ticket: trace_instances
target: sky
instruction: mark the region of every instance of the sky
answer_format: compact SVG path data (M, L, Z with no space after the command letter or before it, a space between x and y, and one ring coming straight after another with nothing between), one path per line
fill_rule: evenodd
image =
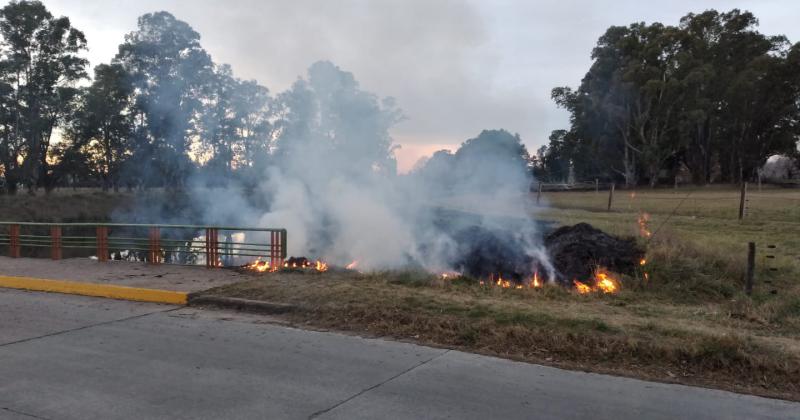
M406 118L391 131L396 143L402 147L396 152L400 171L408 171L419 158L441 149L454 149L467 139L477 136L481 130L503 128L519 134L531 153L545 143L552 130L568 127L568 114L550 101L550 90L558 86L577 86L591 64L590 53L598 38L610 26L638 22L676 24L684 14L712 9L725 10L736 8L752 11L760 20L760 31L769 35L784 34L793 42L800 42L800 4L793 0L718 1L712 0L631 1L589 0L526 1L498 0L292 0L141 0L124 2L101 0L43 0L54 15L68 16L75 27L85 32L90 50L85 54L92 66L112 60L126 33L135 30L138 15L164 9L190 24L201 36L201 43L217 63L229 63L239 78L254 79L276 94L288 88L315 61L326 59L353 73L363 88L378 95L395 97Z

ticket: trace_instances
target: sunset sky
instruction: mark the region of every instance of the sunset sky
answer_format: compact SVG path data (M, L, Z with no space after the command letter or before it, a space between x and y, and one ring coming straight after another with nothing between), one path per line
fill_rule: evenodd
M503 128L520 134L531 152L546 142L550 131L568 126L568 114L554 105L549 97L551 88L564 85L576 86L590 65L590 50L607 27L640 21L676 24L685 13L738 8L752 11L761 20L760 31L769 34L786 34L792 42L800 41L800 9L794 1L688 1L652 2L632 1L419 1L415 0L273 1L234 1L142 0L127 3L94 0L52 0L44 2L54 14L70 16L74 25L86 33L90 49L86 55L94 65L111 60L125 34L135 29L138 15L164 9L189 24L202 35L202 43L217 63L230 63L238 77L257 80L275 93L285 90L313 62L324 58L353 73L363 88L382 96L395 97L407 118L393 129L394 140L403 147L397 153L401 171L408 170L421 157L443 148L454 148L483 129Z

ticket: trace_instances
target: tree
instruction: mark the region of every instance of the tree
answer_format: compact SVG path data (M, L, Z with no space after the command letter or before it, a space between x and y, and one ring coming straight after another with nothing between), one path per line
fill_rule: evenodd
M698 15L688 14L677 27L642 23L611 27L600 38L592 53L593 63L578 89L556 88L551 95L556 103L571 113L571 128L554 141L547 153L563 161L568 161L580 176L593 174L599 178L604 170L623 178L627 186L636 185L639 179L646 178L652 187L666 171L676 173L682 164L689 168L696 183L710 182L714 168L719 168L724 180L737 182L753 175L769 156L775 153L788 153L796 147L798 135L798 65L795 61L797 48L789 48L786 38L766 36L756 31L757 20L752 14L734 9L726 14L711 10Z
M448 193L474 193L488 190L494 193L498 190L514 193L524 193L529 190L532 179L532 161L518 134L512 134L505 130L484 130L476 137L465 141L454 154L444 150L436 152L433 156L414 170L413 175L423 180L420 184L431 188L430 194L438 195Z
M787 71L792 65L786 39L780 36L772 37L763 35L756 30L758 20L750 13L735 9L725 14L712 10L699 14L689 14L681 20L681 28L686 34L682 66L686 89L685 111L682 116L681 135L690 140L683 159L697 183L710 182L715 161L720 168L724 180L739 181L749 175L772 154L793 149L790 119L796 119L797 69Z
M293 163L287 166L297 169L312 168L320 163L314 159L325 159L324 166L337 173L350 173L358 179L374 175L391 176L396 174L396 162L393 156L389 129L403 117L392 98L379 99L373 94L362 90L352 74L342 70L328 61L319 61L310 66L307 80L301 79L294 83L291 89L279 96L278 101L275 152L278 160Z
M73 105L77 90L71 85L86 76L85 67L88 62L77 54L86 48L86 41L82 32L74 28L67 17L54 18L40 1L13 1L0 10L0 34L3 40L0 58L0 93L3 109L1 157L6 176L7 190L14 194L18 182L24 182L32 194L40 184L48 185L48 152L53 131Z
M549 137L549 144L540 148L537 152L540 163L540 178L553 182L565 182L569 177L571 163L578 154L571 150L569 142L567 138L570 133L565 130L554 130Z
M102 179L104 191L113 187L115 191L119 188L122 165L131 153L129 142L133 130L132 109L133 88L130 82L128 74L121 65L115 64L110 65L102 64L94 69L94 80L83 96L72 127L68 132L67 137L72 139L73 147L83 150L88 162Z
M229 66L223 65L217 67L213 78L208 85L204 103L204 112L201 137L203 141L202 153L207 159L205 169L219 182L239 171L247 171L260 164L269 153L272 129L272 100L267 89L254 81L243 81L234 77Z
M209 83L214 78L214 67L210 57L199 43L200 36L186 23L165 12L143 14L138 20L138 29L128 34L113 62L120 65L130 74L136 95L136 102L134 120L137 124L134 139L140 143L135 146L135 159L144 165L140 170L139 175L148 177L143 182L148 185L159 184L177 188L182 187L194 165L189 152L201 131L200 120L203 113L203 102Z
M237 167L243 169L250 168L263 173L264 159L269 155L272 144L272 136L274 127L271 121L274 114L274 102L267 88L259 85L255 80L249 81L238 81L235 87L232 105L233 117L235 121L235 130L238 143L234 148L234 157Z

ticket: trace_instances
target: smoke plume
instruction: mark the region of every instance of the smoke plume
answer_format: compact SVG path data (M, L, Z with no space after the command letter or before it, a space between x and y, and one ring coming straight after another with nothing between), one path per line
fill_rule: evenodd
M518 136L503 130L489 130L466 142L454 153L441 151L406 175L398 175L389 129L404 117L392 98L382 98L361 89L353 75L326 61L311 65L305 78L298 79L289 90L276 96L277 110L268 161L261 172L249 174L246 188L235 182L210 190L199 186L192 195L193 209L203 209L203 223L282 228L288 229L288 254L323 259L331 264L346 265L354 260L364 270L416 267L435 272L459 271L480 275L490 271L521 282L536 270L553 278L529 200L531 178L526 151ZM192 185L209 185L208 179L197 178Z

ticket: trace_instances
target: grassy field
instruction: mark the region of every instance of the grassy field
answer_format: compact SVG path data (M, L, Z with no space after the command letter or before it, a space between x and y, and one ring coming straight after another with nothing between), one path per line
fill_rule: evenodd
M730 208L728 197L737 196L738 191L698 189L675 210L688 191L681 191L675 199L673 191L638 191L633 199L628 192L618 192L614 211L606 212L598 193L573 192L545 194L551 205L536 216L563 224L586 222L619 235L636 235L639 229L637 219L643 210L651 214L649 228L656 233L646 244L649 280L623 278L623 290L617 295L581 295L559 287L519 290L480 286L472 279L443 280L425 273L399 272L357 274L349 272L308 273L274 273L255 277L251 281L210 291L214 295L264 300L295 305L299 309L284 317L300 325L341 330L412 341L576 369L641 377L655 380L699 385L769 396L800 400L800 281L800 215L797 202L785 198L800 198L799 192L779 190L761 192L765 197L743 222L737 220L738 207ZM742 292L748 241L758 243L756 290L751 297Z
M0 221L49 222L102 222L109 221L112 213L116 210L123 210L133 205L137 195L130 193L106 193L96 189L65 189L54 191L49 194L42 192L34 196L29 195L23 191L13 196L0 194Z
M710 186L708 187L686 187L678 189L660 189L616 190L612 204L612 211L626 213L643 211L653 214L671 214L693 217L738 220L740 189L729 186ZM800 223L800 189L790 189L765 186L761 190L751 185L748 189L746 208L748 221L767 220ZM578 209L599 212L606 212L608 204L608 191L587 192L543 192L542 197L543 204L562 209Z
M416 272L361 273L334 270L324 273L280 272L253 276L251 281L212 290L208 294L270 301L294 305L298 309L281 317L305 328L331 329L411 341L563 367L728 389L746 393L800 400L800 281L800 191L771 189L752 191L748 218L738 221L738 189L704 188L692 190L618 191L612 212L606 212L607 192L564 192L543 194L547 205L534 216L561 224L587 222L612 233L630 236L639 234L638 219L644 211L650 214L649 228L655 235L646 244L648 281L638 278L623 278L622 291L616 295L580 294L558 287L519 290L480 286L474 279L443 280L431 274ZM84 191L63 191L50 196L0 197L0 219L51 221L106 221L113 209L128 208L142 196ZM757 242L756 286L752 297L742 293L748 241Z

